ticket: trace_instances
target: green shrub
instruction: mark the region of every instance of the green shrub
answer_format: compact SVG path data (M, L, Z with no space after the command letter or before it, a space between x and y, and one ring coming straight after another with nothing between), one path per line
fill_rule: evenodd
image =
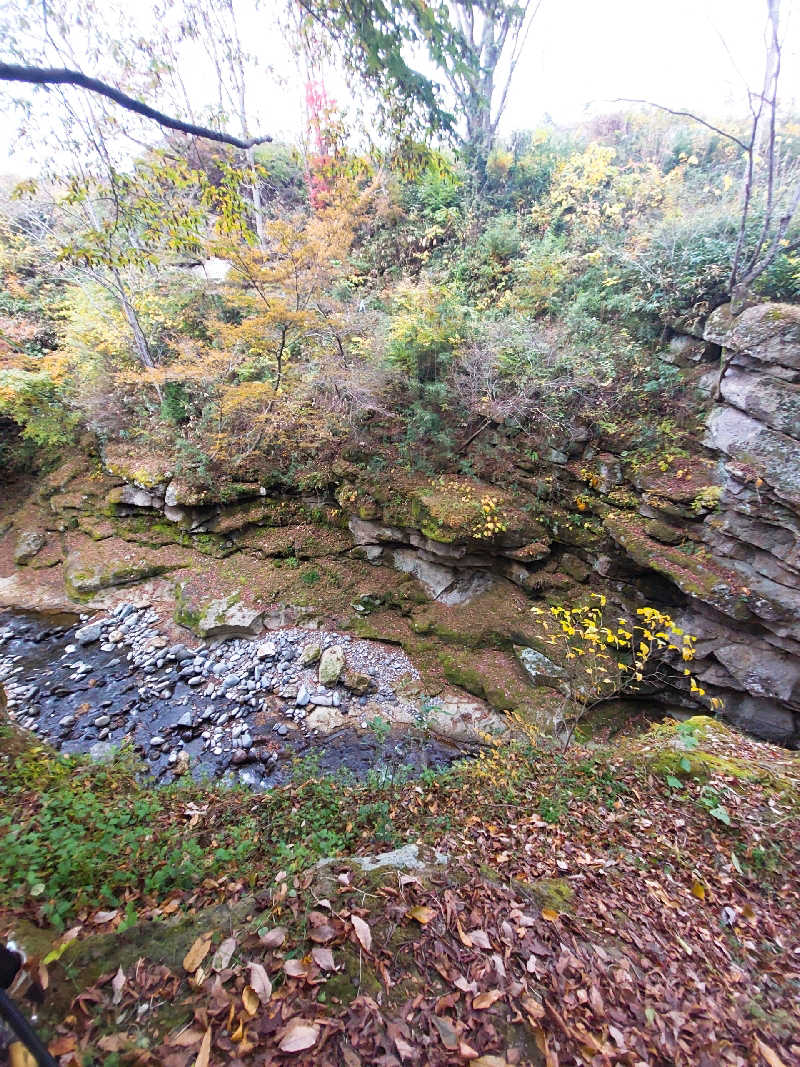
M459 304L450 290L443 286L414 287L406 286L400 290L396 298L395 311L390 321L389 332L388 359L394 365L400 367L411 377L422 383L435 382L444 376L453 354L463 338L465 328L466 310Z

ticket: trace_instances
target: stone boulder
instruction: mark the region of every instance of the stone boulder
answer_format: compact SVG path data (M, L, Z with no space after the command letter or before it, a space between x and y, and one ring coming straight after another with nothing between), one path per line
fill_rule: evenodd
M517 659L533 686L551 688L568 695L570 691L567 672L535 648L515 646L514 649Z
M319 661L321 654L321 646L317 643L309 643L304 646L298 659L298 665L302 668L310 666Z
M797 438L800 434L800 386L769 375L754 375L732 367L723 377L721 384L721 395L726 402L779 433Z
M396 569L411 575L418 580L433 599L448 606L466 603L486 591L492 586L494 579L491 574L484 570L449 567L439 563L424 559L419 553L411 549L399 549L394 551L392 558Z
M357 696L362 696L367 694L374 685L370 676L366 674L351 670L347 670L342 677L342 683L344 687Z
M747 308L736 316L732 315L730 305L724 305L714 311L707 322L704 334L705 338L719 344L724 348L743 355L773 370L779 367L800 371L800 306L775 303L766 303Z
M174 620L189 629L199 637L203 638L218 637L226 638L231 637L254 636L263 630L263 611L242 603L236 594L226 598L217 599L200 605L188 604L180 597Z
M344 668L345 661L344 650L339 646L334 646L325 650L320 657L318 671L318 679L321 685L332 686L338 682Z
M14 551L14 561L16 565L21 566L28 565L46 544L46 536L41 530L29 529L19 532Z

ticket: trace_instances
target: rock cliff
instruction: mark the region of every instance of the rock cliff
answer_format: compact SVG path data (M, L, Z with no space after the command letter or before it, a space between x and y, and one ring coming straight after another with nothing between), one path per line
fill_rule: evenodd
M78 457L41 482L0 535L0 602L22 604L36 586L61 584L71 600L93 605L112 586L147 582L173 600L175 621L203 635L273 627L317 616L402 644L427 679L435 672L500 709L546 709L561 685L555 664L532 674L529 665L547 651L530 613L531 599L550 598L569 604L598 589L623 611L649 602L666 608L682 627L698 637L695 673L710 695L724 699L724 716L754 734L792 746L800 742L800 307L763 303L734 316L727 305L674 335L663 357L684 370L687 394L695 395L705 429L692 448L669 457L632 457L599 427L575 427L533 459L516 452L515 467L501 486L456 476L427 479L402 474L370 475L363 464L340 462L310 490L219 481L201 488L174 476L169 457L131 456L129 448L105 448L101 464ZM678 670L672 686L651 696L669 707L692 707Z

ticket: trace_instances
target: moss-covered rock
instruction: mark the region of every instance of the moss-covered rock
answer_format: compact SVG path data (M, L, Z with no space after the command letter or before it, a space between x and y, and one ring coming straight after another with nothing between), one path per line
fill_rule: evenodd
M626 512L614 512L605 518L604 525L613 538L637 564L665 575L683 592L713 606L734 619L745 620L751 617L744 584L735 572L726 569L703 548L695 554L682 551L677 547L660 544L647 535L643 520Z
M133 584L184 567L188 561L185 555L174 550L148 550L111 539L105 540L95 544L85 538L73 539L68 547L63 573L65 588L70 598L79 602L88 600L101 591L108 588Z
M180 582L176 587L176 605L174 616L176 622L190 630L200 638L243 636L254 636L263 630L263 609L255 608L242 603L239 594L235 593L227 597L204 601L190 598L185 595L185 586Z

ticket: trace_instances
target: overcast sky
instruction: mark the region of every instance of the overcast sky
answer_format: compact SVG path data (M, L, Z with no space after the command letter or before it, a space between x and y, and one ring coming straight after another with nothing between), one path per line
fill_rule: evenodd
M766 0L543 0L518 68L502 127L503 131L535 127L547 116L562 124L577 121L590 109L609 109L616 97L642 97L676 108L687 108L709 116L739 115L743 112L745 79L755 88L761 84ZM264 76L251 93L256 126L278 138L293 140L304 128L304 75L299 72L269 13L278 11L279 0L265 0L256 16L249 8L250 0L240 0L246 46L274 68L282 83ZM785 51L783 65L783 100L800 100L799 0L783 0ZM21 143L12 154L18 119L6 107L0 125L0 172L28 173L37 169L37 153ZM184 76L199 113L207 103L209 76L193 55L186 53ZM343 81L331 73L328 80L333 96L346 96ZM135 16L138 0L129 0L125 8Z

